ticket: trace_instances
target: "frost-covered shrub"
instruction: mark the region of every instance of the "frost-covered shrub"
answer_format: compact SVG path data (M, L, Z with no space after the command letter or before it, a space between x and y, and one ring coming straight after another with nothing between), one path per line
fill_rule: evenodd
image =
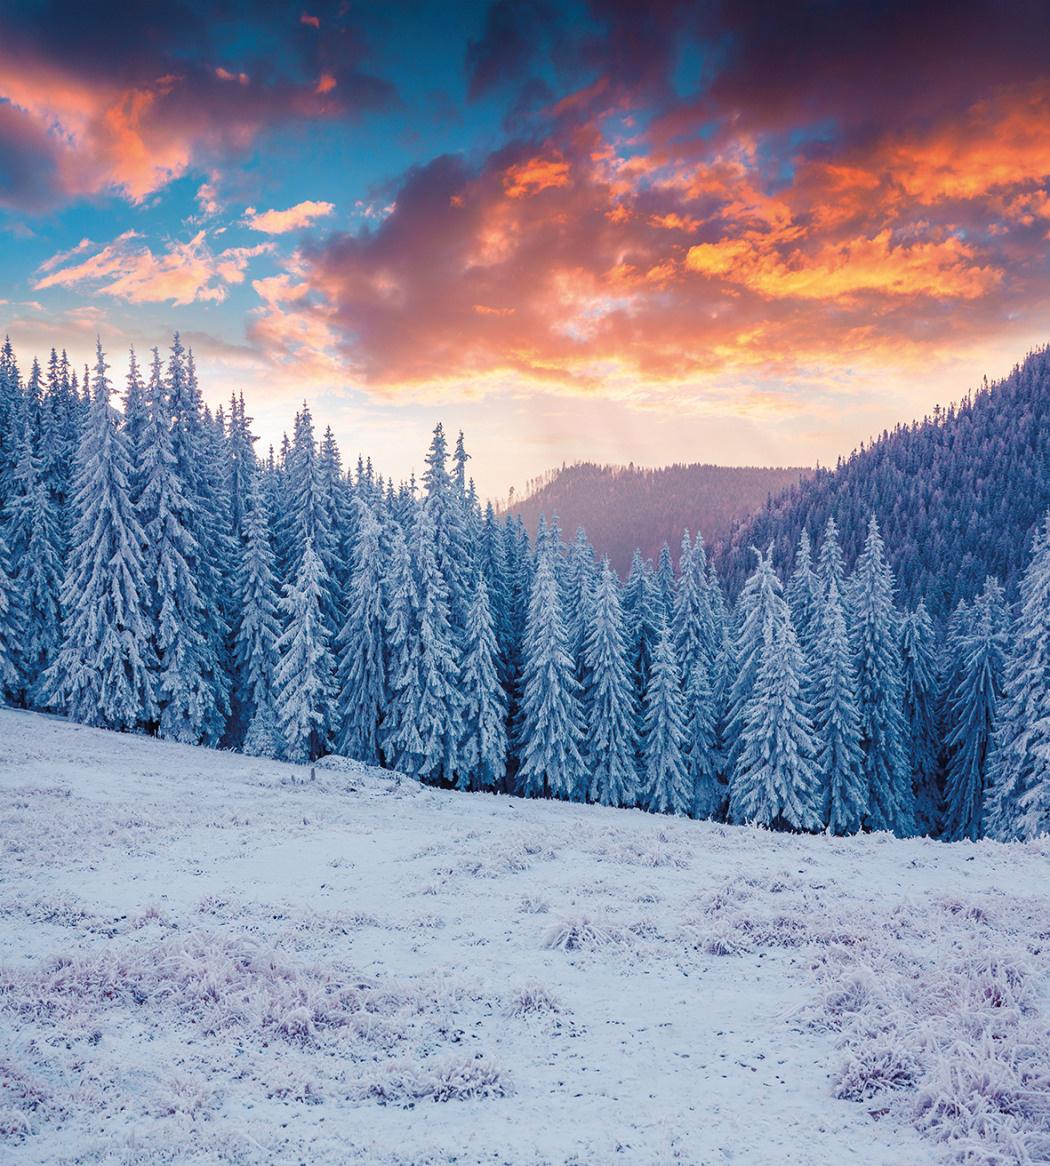
M507 999L506 1010L512 1016L520 1017L529 1015L561 1012L562 1008L561 1003L557 996L537 981L531 980L512 990Z
M360 1095L375 1099L384 1104L411 1105L418 1101L442 1102L504 1097L513 1091L509 1074L497 1063L480 1055L474 1058L447 1056L427 1059L421 1063L401 1062L386 1066L364 1083Z
M833 1091L836 1098L858 1101L867 1100L889 1090L905 1089L914 1085L921 1071L918 1059L908 1048L904 1047L889 1034L881 1032L873 1039L859 1046L847 1045L843 1058L833 1076Z
M543 948L568 951L600 949L619 943L623 937L619 928L609 926L601 919L592 917L585 912L577 912L569 916L562 917L547 931L542 944Z

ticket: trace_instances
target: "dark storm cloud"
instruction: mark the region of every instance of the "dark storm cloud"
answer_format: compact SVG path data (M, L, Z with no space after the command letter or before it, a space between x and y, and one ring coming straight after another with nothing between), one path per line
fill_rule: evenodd
M53 143L46 133L29 118L9 105L0 103L0 207L44 206L50 202L56 179L56 169Z
M310 5L316 15L305 21L300 7L242 3L88 4L53 1L12 7L0 13L0 94L54 138L56 163L46 189L8 184L7 200L32 207L67 197L118 189L137 201L190 167L224 163L244 152L260 132L288 121L341 118L389 107L398 101L395 85L368 70L369 50L357 24L342 4Z

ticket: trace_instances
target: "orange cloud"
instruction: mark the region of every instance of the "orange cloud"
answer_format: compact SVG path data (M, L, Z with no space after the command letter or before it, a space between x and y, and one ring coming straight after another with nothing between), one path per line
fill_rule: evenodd
M250 248L231 248L214 255L207 246L203 229L188 242L170 244L165 254L156 255L147 247L135 245L139 235L133 231L126 232L95 255L77 264L52 270L33 285L36 290L54 287L94 287L95 292L134 303L173 301L176 305L195 302L223 302L229 285L242 283L250 260L273 250L273 244L266 243ZM43 265L42 271L63 259L59 255Z
M272 210L258 213L254 207L246 208L244 224L255 230L270 234L280 234L303 229L308 226L317 218L331 215L334 211L334 204L328 202L304 201L284 211Z
M551 158L537 157L511 167L504 173L503 182L507 196L511 198L523 198L530 197L545 189L566 186L569 182L569 166L561 157Z
M893 296L929 296L948 299L973 299L985 295L1003 277L1000 269L977 263L975 249L952 237L939 241L894 245L888 228L871 239L862 238L822 246L812 257L795 251L786 262L762 240L748 237L690 247L685 266L698 274L721 278L744 285L769 298L792 298L834 300L852 297L862 292L875 292Z
M322 95L332 92L337 86L337 80L330 74L323 72L314 91L315 95Z
M910 196L927 205L946 199L970 199L983 197L992 191L1041 180L1050 175L1050 102L1042 87L1010 93L974 105L962 121L939 127L935 131L886 148L883 158L893 180Z
M300 18L300 24L307 25L314 27L315 29L319 29L320 25L320 21L318 17L314 15L309 15L304 12Z
M479 315L501 317L512 316L515 312L514 307L506 308L495 308L490 306L475 304L472 310Z

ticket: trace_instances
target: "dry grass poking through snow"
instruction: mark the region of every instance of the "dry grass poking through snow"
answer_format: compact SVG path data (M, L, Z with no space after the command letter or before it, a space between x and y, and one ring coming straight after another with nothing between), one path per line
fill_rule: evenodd
M920 840L797 838L601 809L426 790L338 759L309 771L76 728L53 720L0 711L6 761L0 772L0 1160L15 1162L281 1162L519 1166L752 1162L997 1164L1050 1162L1050 916L1044 887L1050 844L945 846Z

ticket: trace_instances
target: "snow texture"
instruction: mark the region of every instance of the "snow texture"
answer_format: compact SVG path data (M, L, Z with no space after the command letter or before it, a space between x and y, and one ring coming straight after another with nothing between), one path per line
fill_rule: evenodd
M1050 841L950 843L886 835L797 836L605 807L443 791L333 755L310 768L99 730L40 715L0 709L0 1159L6 1163L345 1163L387 1166L727 1163L1035 1163L1050 1158L1050 1076L1046 872Z

